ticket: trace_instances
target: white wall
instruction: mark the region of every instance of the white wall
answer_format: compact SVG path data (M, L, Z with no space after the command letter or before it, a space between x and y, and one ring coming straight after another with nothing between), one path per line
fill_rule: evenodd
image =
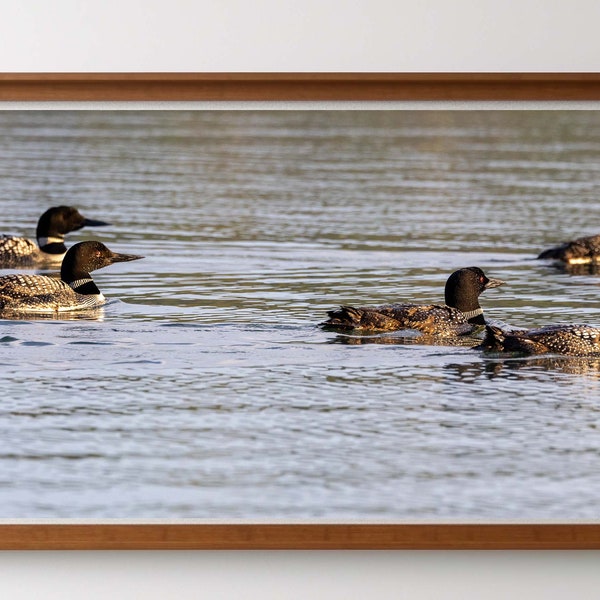
M594 71L598 69L600 42L597 31L600 20L600 3L595 0L451 0L112 0L18 0L1 0L0 5L0 71Z
M520 599L555 600L598 598L600 552L405 552L258 552L147 552L7 553L0 556L1 569L0 590L3 598L14 600L126 599L161 600L223 599L260 600L514 600Z
M583 0L573 3L562 0L352 0L101 0L3 0L0 4L0 71L517 71L599 71L600 61L600 2ZM540 598L552 599L596 597L600 581L599 552L328 552L171 552L105 553L7 552L0 554L0 595L5 598L93 599L238 598L250 599L359 598L461 599Z

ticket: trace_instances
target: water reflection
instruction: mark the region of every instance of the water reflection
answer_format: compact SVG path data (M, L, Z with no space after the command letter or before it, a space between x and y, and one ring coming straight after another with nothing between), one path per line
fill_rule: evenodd
M413 345L436 346L454 346L471 348L481 344L481 339L468 336L442 338L434 336L429 336L423 335L419 332L414 332L414 334L407 330L393 334L388 334L370 335L366 334L360 335L351 335L339 334L328 340L328 343L336 344L353 345L379 344L382 345Z
M105 311L103 305L92 309L68 311L49 313L14 311L5 310L0 312L0 320L13 321L74 321L85 320L102 322L105 318Z
M585 264L571 264L561 262L557 263L554 263L553 266L556 270L572 275L592 275L596 276L600 274L600 263L597 262Z
M473 381L479 377L485 377L490 380L497 377L514 379L522 381L524 375L538 372L544 372L549 374L558 373L588 377L600 381L600 359L594 357L586 358L576 357L545 356L541 357L505 358L490 358L484 357L480 360L466 363L449 363L444 368L454 373L458 379Z

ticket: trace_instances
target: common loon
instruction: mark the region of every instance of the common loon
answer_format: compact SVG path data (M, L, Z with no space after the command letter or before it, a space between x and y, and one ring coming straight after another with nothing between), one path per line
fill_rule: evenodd
M10 274L0 277L0 314L8 312L39 313L53 313L93 308L104 304L106 300L91 277L90 272L117 262L131 261L143 258L142 256L113 253L103 244L96 241L86 241L75 244L68 250L62 262L60 279L41 275Z
M513 352L527 354L558 354L578 357L591 356L600 356L600 329L592 326L579 324L557 324L535 329L506 332L498 327L487 325L485 337L481 345L475 348L495 352Z
M538 255L537 259L550 259L559 260L572 265L583 264L600 263L600 235L593 235L595 236L582 237L562 244L544 251Z
M422 334L443 337L450 337L472 333L479 326L485 325L482 309L479 304L479 295L487 289L497 287L506 282L501 280L488 278L479 267L468 267L456 271L448 278L445 288L445 305L390 304L372 307L362 307L342 306L337 310L328 311L330 319L320 324L327 329L346 330L389 331L407 329L419 330Z
M0 235L0 268L27 267L32 267L49 263L60 264L67 250L64 241L65 234L82 228L86 226L104 226L109 224L105 222L85 218L75 207L59 206L50 208L42 214L38 222L36 232L37 244L28 238Z

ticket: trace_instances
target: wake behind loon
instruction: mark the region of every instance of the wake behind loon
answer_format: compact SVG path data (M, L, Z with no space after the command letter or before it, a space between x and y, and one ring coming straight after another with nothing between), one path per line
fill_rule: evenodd
M482 308L479 304L479 295L487 289L497 287L506 282L501 280L488 278L479 267L468 267L456 271L448 278L445 288L445 305L390 304L372 307L360 307L344 306L328 312L330 319L320 324L327 329L342 331L354 330L381 331L394 331L406 329L417 330L426 335L442 337L451 337L473 333L478 325L485 325Z
M64 241L65 234L78 230L86 226L107 226L106 222L84 218L75 207L63 206L52 207L42 214L38 222L36 232L37 244L28 238L0 235L0 268L31 267L47 264L60 264L67 250Z
M103 244L96 241L84 241L76 244L68 250L62 262L60 279L41 275L12 274L0 277L0 315L8 313L53 313L94 308L102 305L107 301L90 276L90 272L117 262L131 261L143 258L142 256L113 253Z

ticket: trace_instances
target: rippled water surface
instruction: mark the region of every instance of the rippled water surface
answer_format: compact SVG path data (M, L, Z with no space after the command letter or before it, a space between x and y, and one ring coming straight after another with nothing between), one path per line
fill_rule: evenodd
M598 519L600 492L600 359L486 357L467 346L426 345L393 336L348 338L315 327L339 303L371 304L395 301L442 302L445 279L454 269L474 264L508 283L481 296L487 317L517 326L535 326L561 321L600 324L599 274L566 272L533 257L551 244L600 231L600 113L592 111L317 111L27 112L0 112L1 233L34 235L38 216L49 206L69 203L91 218L110 221L111 227L74 232L67 243L98 238L115 251L145 255L145 260L114 265L93 275L109 302L101 311L68 320L0 320L0 518L444 519Z

